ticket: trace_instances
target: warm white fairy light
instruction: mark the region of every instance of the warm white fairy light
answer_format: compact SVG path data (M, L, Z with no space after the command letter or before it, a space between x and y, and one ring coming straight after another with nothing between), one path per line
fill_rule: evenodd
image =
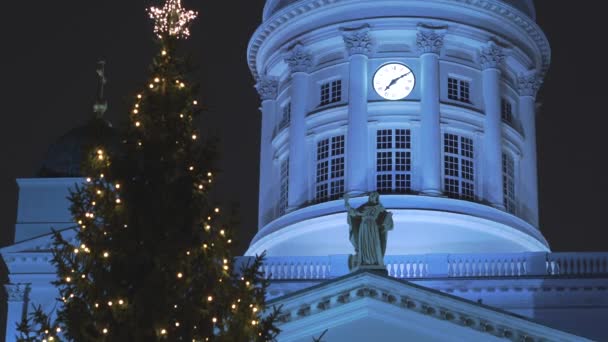
M182 38L188 38L190 34L188 26L190 22L196 18L198 14L196 11L182 9L181 0L166 0L164 7L160 8L152 7L148 9L149 15L151 19L155 20L155 26L154 30L158 37L162 39L164 35L174 36L179 39Z

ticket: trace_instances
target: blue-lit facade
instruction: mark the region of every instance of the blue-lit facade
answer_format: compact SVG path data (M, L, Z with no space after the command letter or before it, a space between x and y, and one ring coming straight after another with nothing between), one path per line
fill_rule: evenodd
M279 341L310 341L327 330L324 341L415 341L476 340L551 341L608 340L608 330L603 322L608 315L608 253L552 253L539 227L536 138L536 97L551 63L551 51L547 38L536 22L532 0L267 0L260 25L249 42L247 60L261 98L262 129L260 159L259 230L242 259L266 251L264 270L272 282L267 296L271 305L282 305ZM51 230L72 227L67 197L68 189L81 180L60 154L73 145L73 133L56 145L41 178L18 179L19 200L14 244L0 250L9 270L7 342L15 335L15 324L35 303L51 310L56 304L55 271L51 263ZM353 207L362 204L370 191L379 191L382 204L393 213L395 227L389 234L386 259L388 277L371 273L349 273L347 259L352 254L343 196L349 193Z
M247 58L261 98L262 132L260 163L259 228L246 255L267 253L266 271L274 280L269 297L286 308L282 328L284 341L304 341L328 328L328 340L365 340L365 331L393 331L383 335L386 339L445 340L451 335L434 336L437 321L421 321L422 332L409 330L406 315L388 328L379 323L363 328L370 318L391 316L391 305L374 309L377 303L390 304L391 292L362 275L348 275L347 256L353 252L348 236L343 195L349 193L355 206L363 203L370 191L379 191L383 205L394 214L395 229L389 233L386 261L389 277L459 298L531 319L548 329L553 328L591 338L608 338L608 331L598 323L608 312L607 274L608 255L599 253L552 253L539 228L536 138L536 97L550 66L551 52L547 38L536 22L533 1L381 0L308 0L266 1L262 23L251 39ZM551 335L548 331L533 333L477 318L470 322L473 331L491 331L490 336L458 335L458 328L445 328L466 340L505 337L515 340L575 339L579 337ZM445 321L447 313L426 302L396 305ZM335 312L353 316L350 321L343 318ZM396 301L409 301L395 294ZM463 321L466 314L455 314Z

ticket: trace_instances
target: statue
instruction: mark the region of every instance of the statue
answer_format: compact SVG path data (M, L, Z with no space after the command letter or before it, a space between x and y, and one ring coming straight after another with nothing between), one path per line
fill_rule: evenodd
M355 250L355 254L349 257L349 266L350 270L365 269L372 269L385 270L384 257L386 250L388 231L392 230L394 226L391 212L386 211L379 201L379 194L373 191L369 196L368 201L356 209L352 208L349 203L349 195L344 195L345 205L348 211L348 219L350 240L353 245Z

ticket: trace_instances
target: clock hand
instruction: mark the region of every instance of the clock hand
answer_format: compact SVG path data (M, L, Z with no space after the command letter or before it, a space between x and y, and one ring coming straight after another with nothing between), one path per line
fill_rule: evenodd
M385 92L386 91L395 84L401 79L406 76L412 73L411 72L411 71L407 73L396 78L391 81L389 85L385 88Z

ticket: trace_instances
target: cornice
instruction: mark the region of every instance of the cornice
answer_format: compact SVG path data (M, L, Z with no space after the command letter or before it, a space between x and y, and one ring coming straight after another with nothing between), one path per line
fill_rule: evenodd
M311 12L318 12L331 5L338 4L345 4L354 0L302 0L286 7L275 13L270 17L265 20L255 32L249 42L247 56L249 68L256 80L259 76L256 64L258 51L267 38L273 33L296 18L311 14ZM545 35L538 25L529 16L505 3L493 0L432 0L439 3L454 4L472 7L490 14L501 17L510 21L525 32L534 42L541 53L542 64L540 67L540 75L543 76L548 71L551 58L551 52L550 47Z
M495 337L504 338L513 341L539 341L554 338L576 337L575 336L558 330L546 327L522 317L433 290L409 283L397 281L386 277L365 272L356 273L279 298L270 301L268 306L281 305L283 314L279 318L278 326L298 321L332 309L336 309L348 304L357 302L365 299L380 302L436 319L472 329Z

